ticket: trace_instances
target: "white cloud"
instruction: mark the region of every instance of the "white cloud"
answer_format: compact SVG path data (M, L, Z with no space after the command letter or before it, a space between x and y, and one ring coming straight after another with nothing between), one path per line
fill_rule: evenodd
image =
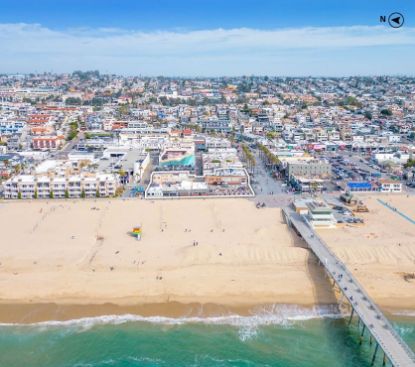
M260 73L264 72L273 74L282 73L303 75L309 73L307 69L301 68L305 63L298 65L298 72L287 67L287 63L298 64L298 57L310 59L310 66L325 61L316 55L342 54L346 52L367 54L367 47L385 48L398 47L409 50L411 46L415 46L415 28L404 27L400 29L393 29L383 26L322 27L264 30L243 28L233 29L218 29L195 31L169 31L147 32L109 28L89 29L69 29L64 31L52 30L37 24L0 24L0 42L2 54L0 61L0 71L12 72L17 71L70 71L77 68L86 69L97 68L101 70L121 73L166 74L208 75L219 74ZM412 70L395 70L384 71L398 73ZM318 73L317 69L309 67L310 73ZM279 65L278 68L270 68L268 63Z

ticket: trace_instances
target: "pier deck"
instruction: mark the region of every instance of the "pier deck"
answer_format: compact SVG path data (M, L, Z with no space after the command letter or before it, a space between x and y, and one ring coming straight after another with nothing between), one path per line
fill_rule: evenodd
M369 331L391 363L395 367L415 367L415 354L396 332L392 325L376 305L366 292L362 286L348 269L344 263L331 251L325 242L321 239L310 225L305 221L303 217L290 208L284 208L283 212L285 219L307 243L309 247L317 257L352 306L352 308L364 325L362 335L365 329Z

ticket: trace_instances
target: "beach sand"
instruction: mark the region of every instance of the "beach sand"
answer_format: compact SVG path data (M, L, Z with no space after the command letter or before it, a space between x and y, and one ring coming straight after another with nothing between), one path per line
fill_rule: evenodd
M175 316L230 312L249 313L258 305L279 303L308 306L335 303L338 295L334 293L324 272L299 238L283 223L280 208L257 209L252 201L241 199L184 200L180 201L110 200L65 200L0 202L0 322L32 322L52 319L62 320L84 316L130 313ZM372 198L366 200L372 212L364 215L367 224L360 228L346 228L322 231L321 235L348 265L378 303L388 308L415 309L415 281L404 281L402 273L414 271L415 237L415 226L379 204ZM415 216L415 199L403 197L394 197L404 212L408 208L407 214ZM139 242L128 233L137 225L142 225L142 238Z
M365 225L356 227L348 226L331 230L322 230L318 232L321 236L347 265L367 291L377 303L385 308L405 310L415 310L415 279L404 278L410 274L415 275L415 225L398 214L379 203L378 199L390 204L409 217L415 220L415 197L401 194L384 194L360 195L369 209L369 213L358 213L357 216L365 219Z

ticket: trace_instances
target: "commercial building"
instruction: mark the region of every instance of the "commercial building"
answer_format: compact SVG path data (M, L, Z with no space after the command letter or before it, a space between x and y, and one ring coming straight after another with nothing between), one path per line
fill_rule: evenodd
M299 176L308 178L315 177L324 177L329 178L331 174L331 165L327 161L321 160L311 160L307 161L294 161L288 162L286 171L286 175L290 178L293 176Z
M401 193L402 191L402 183L397 181L385 180L380 180L379 182L380 188L380 192L385 193Z

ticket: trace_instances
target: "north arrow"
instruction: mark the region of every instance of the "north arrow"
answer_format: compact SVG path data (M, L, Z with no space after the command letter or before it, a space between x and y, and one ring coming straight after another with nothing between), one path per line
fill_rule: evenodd
M400 18L402 17L397 17L390 20L392 20L392 21L398 24L400 24Z

